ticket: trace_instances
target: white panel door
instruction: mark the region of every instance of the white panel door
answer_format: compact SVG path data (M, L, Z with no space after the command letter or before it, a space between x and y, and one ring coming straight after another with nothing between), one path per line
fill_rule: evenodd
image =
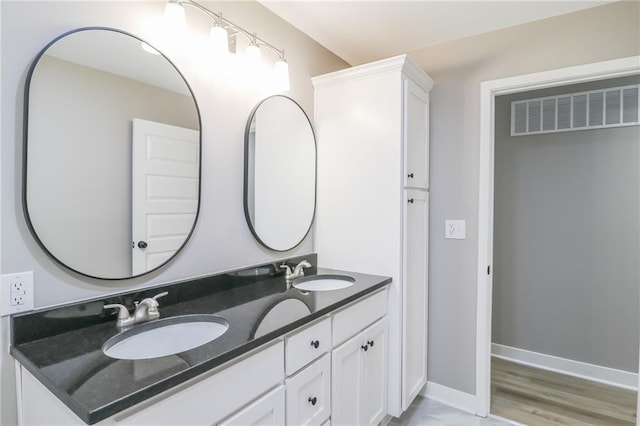
M369 349L362 354L362 386L361 397L360 420L359 424L364 425L376 425L380 423L387 413L387 377L388 359L387 355L388 351L388 322L386 317L364 331L364 343Z
M199 179L199 131L138 119L133 119L132 156L132 274L137 275L152 269L163 263L181 247L193 226L198 205Z
M407 409L410 404L427 381L427 299L428 213L428 192L421 190L405 190L405 199L403 232L404 248L404 285L402 298L403 302L403 330L402 343L403 347L402 378L402 403L403 411Z
M427 189L428 187L429 142L428 139L429 135L428 131L429 99L428 93L411 80L405 78L404 83L403 104L404 112L403 135L404 167L404 187Z

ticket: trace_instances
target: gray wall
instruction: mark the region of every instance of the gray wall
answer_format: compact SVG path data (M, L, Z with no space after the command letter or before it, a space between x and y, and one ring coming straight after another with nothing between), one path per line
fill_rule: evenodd
M640 248L640 126L510 137L510 110L512 101L640 83L640 76L497 97L495 108L495 197L494 220L493 343L617 369L638 372L640 273L638 266Z
M480 83L484 81L636 55L640 55L640 4L636 2L617 2L583 11L447 43L410 53L411 57L437 82L431 94L430 232L429 277L429 345L428 368L430 381L470 394L475 394L475 374L477 258L480 103ZM466 240L445 240L444 235L444 219L463 219L467 221Z
M35 271L35 307L43 307L227 270L311 252L313 245L310 237L292 252L276 253L264 249L255 242L245 222L242 202L244 131L245 123L252 108L266 94L255 89L231 85L214 77L213 71L197 61L204 53L187 49L183 46L167 46L164 50L188 80L195 94L203 120L202 137L202 196L199 219L194 234L180 255L160 271L137 279L114 282L87 279L70 273L56 264L41 251L27 230L21 207L21 176L23 91L27 70L35 55L53 38L74 28L89 26L107 26L121 29L154 41L149 24L151 19L161 17L165 2L45 2L1 1L0 5L1 23L1 132L0 162L1 172L0 272L4 274L23 271ZM310 77L344 68L348 65L256 2L204 3L215 11L221 11L229 19L256 32L270 42L286 50L291 74L291 89L287 94L297 100L309 116L313 116L313 90ZM12 359L8 354L8 318L1 318L2 344L0 353L2 402L0 424L15 423L15 396ZM188 21L204 38L208 33L209 20L188 9Z

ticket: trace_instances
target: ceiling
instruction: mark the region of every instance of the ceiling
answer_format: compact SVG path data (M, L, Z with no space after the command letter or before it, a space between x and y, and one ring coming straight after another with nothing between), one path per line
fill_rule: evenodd
M259 0L263 5L343 59L352 66L400 54L407 53L450 41L597 6L613 1L577 0L530 1L520 0L487 1L477 0L468 1L448 0L437 1L429 0L401 1L397 0L375 1L363 0L351 1L311 0L295 1Z

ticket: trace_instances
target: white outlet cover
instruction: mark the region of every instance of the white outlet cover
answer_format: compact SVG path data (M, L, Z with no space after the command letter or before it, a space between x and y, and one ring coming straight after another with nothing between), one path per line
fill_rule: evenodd
M28 311L34 309L34 283L32 271L11 274L7 274L0 276L0 315L5 316L20 312ZM19 295L23 297L24 303L20 305L12 305L11 301L14 295ZM13 289L16 287L21 288L17 293Z
M445 220L445 239L466 239L466 220Z

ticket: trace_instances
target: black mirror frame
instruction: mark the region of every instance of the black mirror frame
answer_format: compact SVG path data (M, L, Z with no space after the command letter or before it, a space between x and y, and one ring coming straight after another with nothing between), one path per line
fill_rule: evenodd
M277 252L284 252L295 249L306 239L314 223L317 204L317 142L314 128L308 116L302 107L292 98L284 95L272 95L260 101L252 110L249 115L245 129L244 142L244 170L243 199L244 213L247 224L252 234L258 243L268 249ZM309 124L313 138L315 152L314 173L314 205L310 223L307 230L299 241L291 247L287 249L276 249L270 246L260 238L252 223L249 212L248 198L249 154L249 138L252 121L259 107L267 100L275 97L279 97L287 99L296 105L300 110Z
M77 28L64 33L54 38L36 55L29 68L25 81L23 115L23 141L22 164L22 208L27 226L32 236L43 251L58 264L66 269L85 277L101 280L118 281L136 278L154 272L170 263L184 248L194 232L199 216L201 201L202 171L202 121L199 106L193 90L184 76L172 61L165 55L148 42L133 34L116 28L95 26ZM40 59L53 44L66 37L76 33L91 30L103 30L122 34L133 38L152 47L172 66L184 82L193 99L200 128L199 132L198 171L198 202L192 227L184 241L171 257L156 267L140 274L123 277L104 277L94 276L70 267L52 253L42 241L36 232L30 217L27 199L27 179L28 145L29 105L30 86L33 74Z

